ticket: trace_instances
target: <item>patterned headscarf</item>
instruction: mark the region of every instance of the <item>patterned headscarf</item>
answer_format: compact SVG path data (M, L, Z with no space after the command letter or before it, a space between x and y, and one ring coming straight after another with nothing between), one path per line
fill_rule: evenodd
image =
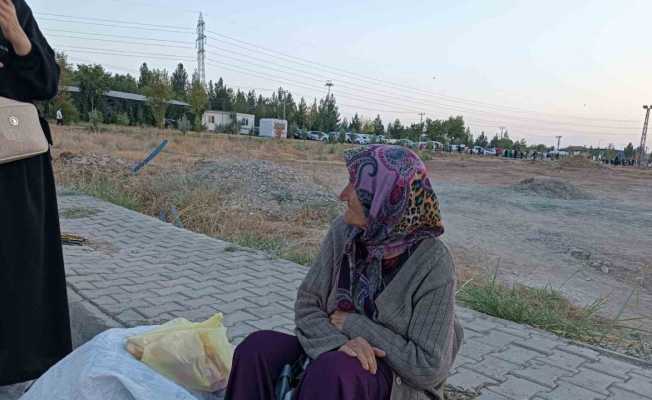
M338 285L336 295L338 309L349 312L355 311L374 317L376 313L374 301L384 288L382 272L383 260L398 257L426 238L441 236L444 231L439 209L439 202L431 186L424 163L414 152L404 147L384 145L373 145L352 150L345 154L346 162L352 184L364 208L368 221L366 229L354 227L350 231L342 258L338 263ZM356 248L361 244L366 250L361 252ZM359 257L361 253L367 257Z

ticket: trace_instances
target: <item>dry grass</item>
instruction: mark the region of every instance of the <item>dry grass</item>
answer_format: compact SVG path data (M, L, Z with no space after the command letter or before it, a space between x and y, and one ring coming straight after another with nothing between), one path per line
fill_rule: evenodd
M91 133L84 127L66 127L65 132L55 126L55 173L60 186L92 195L157 218L163 212L173 223L177 216L182 225L190 230L226 240L242 246L265 250L276 256L307 265L317 255L320 241L329 223L341 210L317 204L308 204L290 218L279 219L229 205L218 189L188 178L193 167L200 160L227 158L270 160L304 169L316 183L336 189L345 173L323 173L343 168L342 154L349 145L325 145L313 142L281 141L230 135L198 134L183 135L175 131L162 131L152 128L104 127L99 133ZM475 309L498 317L529 324L569 337L594 343L598 341L623 341L626 335L617 322L599 319L595 314L599 304L586 308L575 307L553 290L503 286L478 272L480 268L466 267L462 261L458 281L467 283L459 293L459 300ZM127 166L143 158L164 139L170 140L165 153L157 158L138 175L131 174ZM103 165L64 162L71 155L109 154L115 161ZM436 153L432 162L436 166L445 156L448 169L458 166L464 170L472 169L465 163L466 155L442 155ZM478 169L488 165L502 165L503 161L487 157L476 162ZM572 167L586 167L584 161L578 166L574 160ZM67 157L56 157L56 153L65 153Z

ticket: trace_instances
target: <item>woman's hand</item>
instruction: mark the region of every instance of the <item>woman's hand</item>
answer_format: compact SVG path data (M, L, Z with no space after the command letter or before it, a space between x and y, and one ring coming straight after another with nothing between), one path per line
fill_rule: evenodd
M15 52L18 56L24 56L30 53L32 48L31 42L20 25L15 7L12 0L0 0L0 28L5 38L12 46Z
M349 313L338 310L331 314L330 316L330 320L331 324L335 326L338 330L342 331L345 322L347 317L348 317Z
M376 358L383 358L387 354L382 350L371 346L365 338L359 337L349 340L347 343L340 347L339 351L343 352L352 357L358 358L363 368L373 374L376 374L377 370L377 362Z

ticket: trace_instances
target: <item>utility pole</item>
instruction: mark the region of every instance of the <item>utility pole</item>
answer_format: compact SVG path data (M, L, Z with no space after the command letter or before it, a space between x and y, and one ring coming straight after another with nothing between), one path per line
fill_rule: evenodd
M560 142L562 138L562 136L558 136L554 137L557 139L557 152L561 151L560 150Z
M206 83L205 62L206 34L205 36L205 23L203 19L203 15L201 12L200 14L197 27L197 40L196 44L197 50L197 62L198 64L197 69L200 81L205 87Z
M283 103L283 119L286 120L286 105L285 92L281 87L279 90L280 97L279 101L280 99Z
M420 115L420 124L422 128L422 133L425 133L425 126L423 120L425 114L426 113L422 112L417 115Z
M645 105L642 107L646 110L646 114L642 134L639 150L637 157L639 167L644 166L646 162L646 140L649 118L650 114L650 110L652 110L652 105Z
M334 85L334 84L331 80L327 80L329 81L326 81L325 85L328 89L328 96L329 98L331 93L331 89Z

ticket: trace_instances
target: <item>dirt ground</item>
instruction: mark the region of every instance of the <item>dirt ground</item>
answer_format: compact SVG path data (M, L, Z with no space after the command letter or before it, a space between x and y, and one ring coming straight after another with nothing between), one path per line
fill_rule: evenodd
M432 182L440 199L446 232L443 238L453 250L460 270L496 272L499 280L540 287L547 285L559 290L578 304L589 304L605 298L604 314L614 318L650 318L652 306L652 170L605 166L583 160L539 161L508 160L492 157L435 154L426 162ZM325 189L334 199L346 182L346 173L341 156L344 147L289 140L281 143L257 139L211 135L201 137L115 128L101 134L89 134L87 128L55 128L55 158L63 153L81 156L89 154L106 155L132 162L141 159L164 138L171 140L168 148L148 167L160 171L190 170L195 163L218 159L266 160L300 172ZM327 230L327 224L305 228L314 247L320 239L316 233ZM636 319L628 322L652 331L652 319Z

